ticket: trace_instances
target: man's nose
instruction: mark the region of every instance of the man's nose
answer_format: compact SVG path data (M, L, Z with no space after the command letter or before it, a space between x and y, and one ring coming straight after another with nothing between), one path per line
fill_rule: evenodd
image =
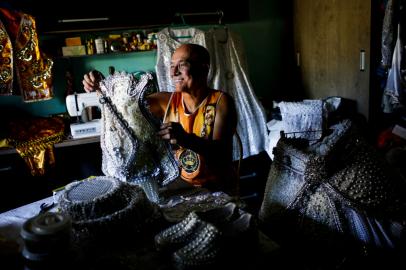
M171 68L171 75L174 76L180 75L181 73L179 69L178 65L177 65Z

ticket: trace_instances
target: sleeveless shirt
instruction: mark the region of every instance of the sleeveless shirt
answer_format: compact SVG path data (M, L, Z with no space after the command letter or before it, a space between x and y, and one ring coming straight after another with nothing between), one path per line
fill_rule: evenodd
M202 101L194 112L186 112L183 100L182 92L173 92L170 99L165 113L164 122L176 122L180 123L184 130L188 133L192 133L200 137L212 140L214 123L216 114L216 107L224 92L217 90L210 90L208 96ZM182 179L196 186L200 186L211 180L217 180L213 172L207 165L203 156L189 149L181 147L175 151L175 156L180 165Z

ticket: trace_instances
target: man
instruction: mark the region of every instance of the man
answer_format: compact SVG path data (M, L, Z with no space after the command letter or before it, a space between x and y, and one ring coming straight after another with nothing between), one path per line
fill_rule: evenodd
M181 179L174 184L180 186L189 185L229 191L236 185L236 178L232 163L232 141L236 128L237 118L233 99L226 93L218 90L210 89L207 84L210 62L209 52L204 47L195 44L183 44L172 55L170 70L171 77L175 87L175 92L159 92L148 96L149 108L152 114L161 119L163 123L158 134L162 139L167 140L176 148L175 155L179 163L181 171ZM91 72L84 76L83 84L86 91L98 90L100 78L95 73Z

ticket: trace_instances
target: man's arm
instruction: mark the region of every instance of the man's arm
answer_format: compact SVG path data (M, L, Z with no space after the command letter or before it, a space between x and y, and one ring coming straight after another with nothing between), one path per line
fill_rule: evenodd
M147 100L149 107L150 112L156 117L161 119L164 117L165 111L171 95L171 93L167 92L156 92L158 93L154 93L147 96Z

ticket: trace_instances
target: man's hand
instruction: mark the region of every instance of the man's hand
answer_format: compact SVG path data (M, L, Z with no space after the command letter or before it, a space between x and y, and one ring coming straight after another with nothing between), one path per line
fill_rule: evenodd
M158 134L162 139L167 140L171 143L169 144L179 145L185 147L186 142L188 135L180 124L175 122L168 122L170 123L165 123L161 125L160 130Z
M100 86L99 84L102 79L104 79L104 76L99 71L95 70L90 72L89 73L84 75L84 78L82 82L85 90L87 92L98 91L100 90Z

